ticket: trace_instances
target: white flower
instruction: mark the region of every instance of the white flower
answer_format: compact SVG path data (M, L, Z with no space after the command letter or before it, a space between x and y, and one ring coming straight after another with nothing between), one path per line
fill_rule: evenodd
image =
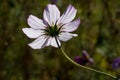
M56 37L59 44L59 46L60 44L61 46L60 41L67 41L73 37L75 37L78 35L76 34L69 33L75 31L78 27L80 23L80 19L75 19L77 20L72 21L75 17L77 10L71 5L68 6L66 11L65 11L61 17L60 16L60 12L58 8L57 9L56 5L50 4L49 3L44 11L43 16L43 18L44 20L38 18L32 15L31 14L27 20L28 24L31 28L24 28L22 29L25 34L30 38L34 38L36 40L29 44L28 44L31 48L35 49L39 49L45 47L45 46L49 46L58 47L57 43L56 42L55 37Z

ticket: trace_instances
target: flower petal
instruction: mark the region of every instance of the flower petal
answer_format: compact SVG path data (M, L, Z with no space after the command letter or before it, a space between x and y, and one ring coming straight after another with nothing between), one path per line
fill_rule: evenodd
M60 40L63 41L67 41L71 39L72 37L76 37L77 35L78 34L74 34L65 32L63 33L61 33L59 37Z
M62 26L62 31L70 32L75 31L78 27L80 23L80 19L76 19L75 21L68 23Z
M48 39L46 45L46 46L50 46L51 44L52 37L48 37Z
M46 25L44 24L43 20L40 19L32 15L30 15L27 20L28 22L28 24L31 28L36 29L45 29Z
M59 25L60 26L73 20L76 15L77 10L71 5L69 5L67 9L59 19L58 18L57 25Z
M30 28L23 28L22 31L30 38L36 38L40 36L41 35L43 35L43 31L39 30L37 30Z
M51 40L51 46L55 47L59 47L58 46L59 43L59 46L61 46L61 44L59 40L58 41L58 37L57 39L58 43L57 45L56 39L55 41L55 37L54 36Z
M40 36L40 37L36 39L36 40L31 43L28 44L31 48L36 49L40 49L46 46L47 39L48 38L44 36Z
M44 9L43 17L45 21L47 21L50 26L54 26L57 20L60 16L60 12L58 8L57 9L56 5L48 4L45 10Z

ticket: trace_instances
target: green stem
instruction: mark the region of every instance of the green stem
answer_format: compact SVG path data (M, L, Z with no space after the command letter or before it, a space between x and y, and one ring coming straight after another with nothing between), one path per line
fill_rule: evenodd
M82 68L95 72L101 74L108 76L116 80L117 80L117 77L105 72L100 71L89 67L83 66L77 63L73 60L66 54L62 48L62 46L61 48L58 42L57 37L55 37L57 44L59 48L63 54L70 62L79 67Z

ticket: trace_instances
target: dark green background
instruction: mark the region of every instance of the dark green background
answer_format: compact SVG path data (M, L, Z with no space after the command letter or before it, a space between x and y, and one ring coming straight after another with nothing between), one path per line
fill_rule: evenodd
M79 68L72 64L60 53L59 49L51 47L47 47L43 49L38 50L34 50L30 48L27 44L33 41L33 40L28 38L22 31L22 28L27 27L29 27L27 23L27 19L30 14L32 14L40 18L44 18L41 16L43 15L43 11L46 5L50 3L49 0L0 0L0 80L112 80L111 78L86 70ZM120 70L118 69L116 70L112 69L112 62L115 58L120 56L120 0L59 0L57 4L57 5L61 12L61 14L65 11L67 6L71 4L78 10L76 18L80 18L81 19L81 23L79 27L74 33L80 34L79 35L79 36L70 40L67 42L63 42L62 45L67 54L72 58L73 58L77 55L81 55L82 50L86 50L94 60L94 64L92 65L85 65L87 66L113 74L113 75L120 74Z

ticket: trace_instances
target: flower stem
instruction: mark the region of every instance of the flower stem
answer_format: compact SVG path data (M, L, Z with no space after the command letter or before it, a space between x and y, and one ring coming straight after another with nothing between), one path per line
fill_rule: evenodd
M62 48L62 46L61 48L58 42L57 37L55 37L56 41L57 44L59 48L63 54L70 62L79 67L82 68L95 72L100 74L108 76L116 80L120 80L118 79L117 78L117 77L105 72L101 71L88 67L81 65L77 63L73 60L66 54Z

